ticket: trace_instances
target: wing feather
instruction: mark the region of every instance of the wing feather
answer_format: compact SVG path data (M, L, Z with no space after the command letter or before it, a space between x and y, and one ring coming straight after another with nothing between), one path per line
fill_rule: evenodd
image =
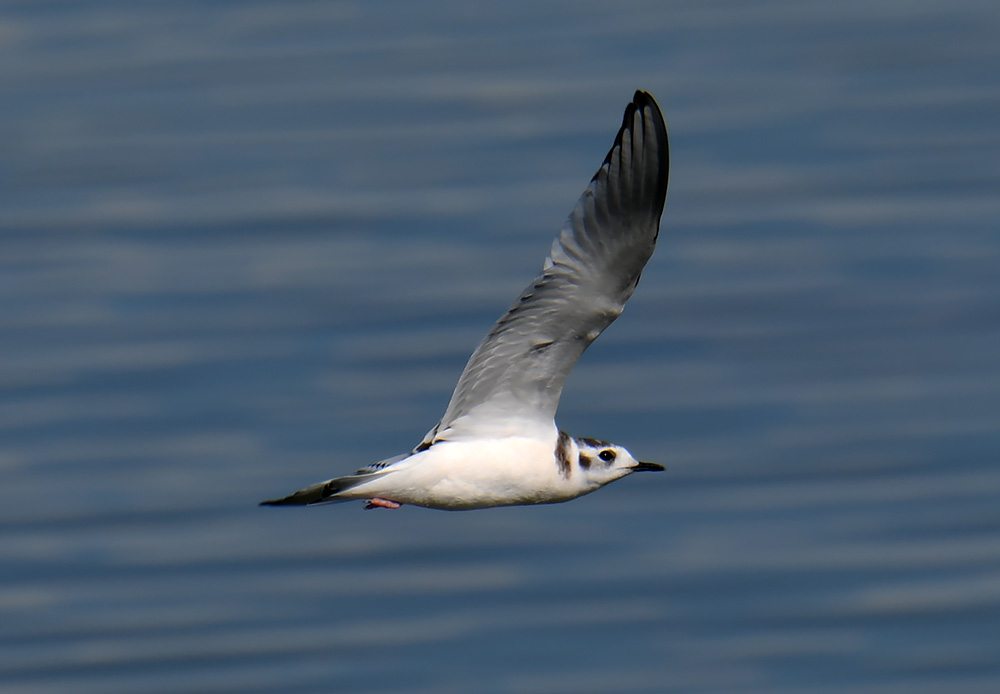
M540 273L489 332L468 361L441 422L424 438L424 448L436 440L511 434L532 426L551 427L565 381L581 354L622 311L654 249L668 185L669 151L666 124L656 103L650 94L638 90L626 109L620 129L607 157L577 202L553 245Z

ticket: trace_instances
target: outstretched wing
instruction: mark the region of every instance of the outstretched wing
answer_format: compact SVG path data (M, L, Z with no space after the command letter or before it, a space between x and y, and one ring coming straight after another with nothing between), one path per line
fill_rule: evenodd
M622 311L654 249L668 184L669 159L667 130L661 112L650 94L638 90L624 113L623 123L606 159L579 200L553 244L541 272L485 337L466 365L442 420L425 438L418 450L436 441L504 435L539 427L551 428L565 380L582 353Z

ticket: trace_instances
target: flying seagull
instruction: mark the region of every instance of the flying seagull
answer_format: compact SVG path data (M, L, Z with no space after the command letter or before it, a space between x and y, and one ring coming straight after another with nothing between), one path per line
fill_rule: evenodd
M557 428L554 418L566 379L583 352L620 314L635 289L656 242L668 186L669 154L667 130L659 107L650 94L636 90L611 149L555 239L541 271L480 343L467 363L443 417L411 451L365 466L352 474L316 483L285 497L263 501L261 505L315 505L366 499L366 508L397 508L403 504L450 510L561 502L576 498L637 471L663 471L663 465L636 460L623 446L591 438L571 436Z

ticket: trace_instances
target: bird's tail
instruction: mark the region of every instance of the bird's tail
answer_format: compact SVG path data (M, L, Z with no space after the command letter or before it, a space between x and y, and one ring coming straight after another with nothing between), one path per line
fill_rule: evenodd
M381 473L367 473L346 476L317 483L299 490L285 497L261 501L259 506L308 505L314 505L335 503L352 500L355 496L341 497L337 496L343 492L378 477Z

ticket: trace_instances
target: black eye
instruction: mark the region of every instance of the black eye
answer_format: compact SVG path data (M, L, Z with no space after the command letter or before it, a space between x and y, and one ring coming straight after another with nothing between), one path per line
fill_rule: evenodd
M616 452L611 449L606 449L599 452L599 457L602 461L606 462L610 462L614 460L616 456Z

